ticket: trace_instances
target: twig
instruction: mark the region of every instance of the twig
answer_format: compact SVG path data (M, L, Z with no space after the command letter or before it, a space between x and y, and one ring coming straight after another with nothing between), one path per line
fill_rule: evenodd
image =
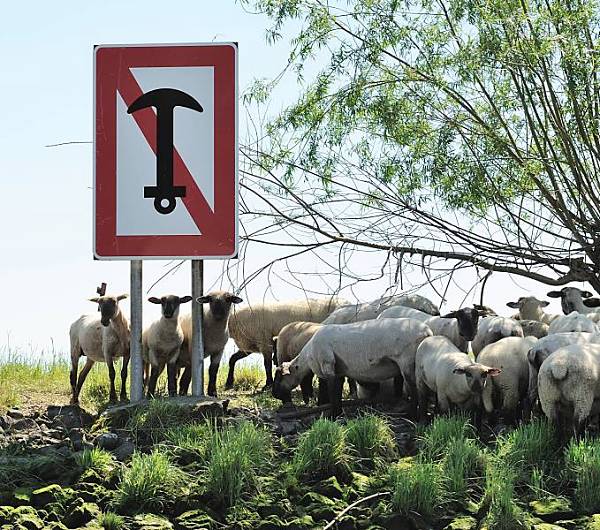
M94 142L90 141L65 141L67 142L63 142L54 144L45 145L44 147L49 148L58 147L67 145L82 144L91 144Z
M362 503L379 497L386 496L391 494L391 492L388 491L384 492L379 492L358 500L351 504L343 510L331 521L322 529L327 530L333 527L336 522L340 520L345 514L358 505Z

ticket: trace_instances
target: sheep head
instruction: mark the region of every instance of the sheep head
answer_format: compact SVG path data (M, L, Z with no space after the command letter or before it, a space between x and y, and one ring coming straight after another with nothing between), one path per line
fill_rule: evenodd
M151 297L147 300L154 304L161 304L161 311L164 318L169 319L178 317L180 305L183 303L191 302L192 298L191 296L185 296L181 297L174 295L167 295L160 298L155 297Z
M89 300L98 304L98 309L101 313L101 324L106 327L109 326L111 320L118 316L120 312L118 302L128 297L127 293L117 296L103 296L91 298Z
M490 367L479 363L472 363L472 364L454 369L452 373L459 374L465 374L467 386L475 394L480 394L487 383L489 377L494 377L500 374L503 371L499 368Z
M593 296L591 292L587 291L583 291L575 287L564 287L559 291L551 291L547 293L547 296L554 298L561 298L561 306L564 314L568 315L573 311L577 311L577 307L580 307L583 298L590 298Z
M480 315L480 311L477 309L467 308L463 308L444 315L440 318L455 318L458 323L459 334L466 340L469 341L473 340L477 332L478 326L478 322Z
M275 398L280 400L285 403L291 403L291 392L300 382L296 376L299 368L292 362L285 362L276 368L272 389L272 394Z
M196 299L199 304L209 303L209 310L215 320L219 321L226 320L229 316L232 304L237 304L243 302L243 299L229 292L221 291L214 291Z

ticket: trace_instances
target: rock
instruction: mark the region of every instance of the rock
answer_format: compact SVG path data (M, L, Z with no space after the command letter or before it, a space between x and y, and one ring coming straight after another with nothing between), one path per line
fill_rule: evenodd
M591 518L585 517L580 517L573 519L556 521L555 524L567 530L577 530L586 529L587 525Z
M7 411L6 415L11 418L16 420L21 419L25 417L23 413L17 409L15 408L14 408Z
M338 512L343 508L339 506L339 503L321 494L314 492L309 492L304 495L300 501L300 505L305 507L307 512L316 520L329 520L335 517Z
M98 447L105 450L112 451L118 447L120 440L117 434L110 432L107 433L104 433L100 435L95 439L94 444Z
M67 516L64 518L63 523L69 528L81 528L91 521L97 518L102 512L96 504L86 502L79 498L77 499Z
M14 508L10 506L0 506L0 525L6 524L10 523L9 522L12 518L12 513L14 510Z
M387 530L417 530L417 526L415 525L412 519L402 515L398 514L394 514L387 519L384 524L384 528Z
M301 421L295 420L290 421L280 421L281 434L284 436L288 436L297 433L302 427Z
M68 430L75 428L78 428L90 426L94 421L95 417L84 410L77 406L50 406L47 411L47 415L53 422L53 427L57 429L61 427Z
M132 524L132 530L172 530L174 527L172 523L166 519L160 516L152 514L141 514L134 517Z
M0 427L2 427L2 429L7 430L12 422L10 417L0 415Z
M68 436L70 441L72 445L73 451L77 452L83 450L83 445L85 438L85 434L83 429L77 427L70 430Z
M31 499L32 505L38 507L42 507L52 502L59 496L62 494L62 487L57 484L53 484L48 486L34 490L31 494Z
M185 512L174 520L176 530L210 530L216 526L214 519L208 515L205 511L197 509L198 510L192 510Z
M343 496L343 490L335 476L334 476L322 481L315 485L314 490L328 497L332 498L341 499Z
M39 430L39 426L37 424L34 419L28 418L23 418L17 420L11 424L9 430L12 432L24 431L33 430Z
M531 501L529 505L533 514L546 522L554 522L561 519L567 519L573 515L573 511L569 500L562 497L550 497L546 499Z
M298 530L311 529L315 527L315 523L313 519L310 515L305 515L300 517L293 519L286 524L286 528L290 530ZM337 527L341 530L350 530L349 528L345 529L339 523Z
M75 487L74 493L86 502L94 503L100 505L105 505L113 494L107 488L100 484L89 482L80 482Z
M443 530L472 530L476 529L478 524L477 520L473 517L469 516L461 516L456 518L448 525Z
M533 530L565 530L565 528L561 526L555 524L549 523L540 523L542 524L537 524L533 526Z
M21 506L14 509L11 515L12 520L14 525L22 527L28 530L42 530L45 526L43 522L34 508L30 506Z
M114 457L119 461L123 462L129 459L135 451L136 447L132 441L128 439L124 439L120 444L113 452Z
M600 530L600 514L594 514L589 518L587 522L587 526L584 526L585 530Z
M282 520L276 515L271 515L261 521L257 527L257 530L279 530L286 527L286 523Z

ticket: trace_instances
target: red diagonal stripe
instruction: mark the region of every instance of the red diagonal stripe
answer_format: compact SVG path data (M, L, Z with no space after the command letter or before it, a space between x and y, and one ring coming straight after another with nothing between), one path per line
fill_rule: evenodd
M173 162L173 174L174 185L186 186L186 196L182 198L183 203L197 226L203 235L208 235L214 225L211 221L214 214L205 198L174 145ZM135 111L132 115L150 147L156 155L157 150L156 141L156 113L150 108ZM128 107L139 97L144 93L129 68L118 77L118 90Z

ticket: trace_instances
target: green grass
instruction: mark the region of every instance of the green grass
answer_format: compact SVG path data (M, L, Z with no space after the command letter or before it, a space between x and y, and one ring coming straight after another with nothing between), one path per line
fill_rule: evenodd
M100 515L98 519L98 524L105 530L120 530L125 527L125 523L124 518L112 512L107 512Z
M600 440L584 438L578 441L572 440L565 452L565 461L568 474L574 485L573 496L576 508L581 511L588 514L596 513L600 511Z
M486 469L486 479L484 504L488 506L488 510L486 519L487 527L491 530L514 530L523 527L522 522L522 513L515 501L515 495L516 477L513 469L503 461L496 457L490 457Z
M417 433L420 444L419 445L424 459L432 461L439 461L444 457L447 448L452 441L458 439L463 439L466 437L474 438L474 432L469 423L469 419L467 415L457 414L459 415L441 416L435 418L430 426L420 427Z
M447 451L441 463L444 476L444 487L450 499L456 502L461 503L468 499L473 488L476 483L476 479L481 476L481 472L483 468L480 448L476 441L471 439L455 438L447 445Z
M345 428L346 443L354 451L358 461L359 467L363 466L369 468L377 464L394 457L396 452L393 433L388 424L382 417L371 414L364 414L358 418L348 421Z
M209 454L213 422L204 422L177 426L167 429L164 433L164 443L177 458L180 461L185 464L195 462L199 464L205 464L208 459Z
M33 455L15 454L10 448L0 449L0 484L3 489L12 489L21 486L45 483L49 477L56 478L63 472L69 471L62 458L40 455Z
M301 435L299 442L291 462L291 472L297 479L315 479L324 478L334 475L346 475L349 469L349 456L346 444L346 436L345 431L339 423L325 419L319 419L313 423L310 429Z
M391 506L394 512L406 515L416 512L424 517L432 517L444 502L443 489L442 490L443 478L439 464L418 462L401 463L392 467L389 472L388 477L389 486L391 490Z
M75 460L77 465L84 471L91 469L102 475L109 475L115 469L116 462L112 454L100 448L95 448L91 449L86 449L79 453L75 454Z
M175 466L165 452L157 448L149 454L134 453L130 466L124 469L114 500L115 506L123 513L133 513L141 511L147 511L160 513L167 508L180 496L185 494L189 479L182 470Z
M148 439L155 443L157 443L163 440L166 432L170 429L189 423L190 419L188 412L177 404L167 399L154 399L149 401L144 407L137 408L127 422L125 427L130 430L136 439L140 440L141 438Z
M205 491L214 501L217 505L229 507L236 503L244 494L258 491L259 486L258 477L268 466L273 455L272 442L270 436L266 430L249 422L245 421L238 425L230 426L221 429L213 422L208 443L209 450L207 463L203 476Z

